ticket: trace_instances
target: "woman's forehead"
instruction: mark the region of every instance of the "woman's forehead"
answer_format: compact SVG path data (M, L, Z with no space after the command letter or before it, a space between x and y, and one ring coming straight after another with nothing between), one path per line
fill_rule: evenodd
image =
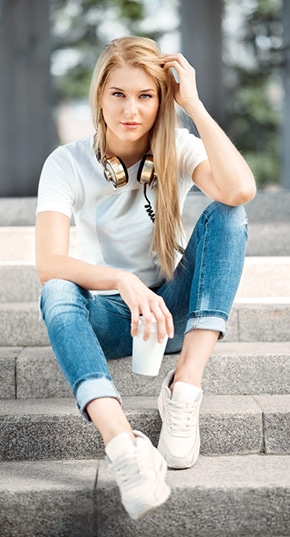
M157 86L154 80L145 70L140 67L132 66L127 64L119 67L114 67L111 71L108 77L107 81L106 86L111 86L120 88L122 87L127 88L138 87L142 90L148 89L156 90Z

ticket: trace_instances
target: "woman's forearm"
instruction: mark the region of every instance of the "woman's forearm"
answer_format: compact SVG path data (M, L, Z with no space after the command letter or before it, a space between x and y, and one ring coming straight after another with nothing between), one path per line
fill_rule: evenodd
M206 150L213 178L217 188L222 194L230 196L232 191L236 197L241 193L245 193L246 198L245 201L249 201L255 194L256 190L254 177L251 170L245 160L222 129L219 126L207 111L203 104L199 101L198 105L192 107L188 106L187 111L192 118L197 128Z
M126 272L118 269L107 267L97 266L66 255L51 255L42 260L37 260L37 270L40 281L43 284L52 279L65 279L73 282L88 290L118 290L120 280L126 275Z

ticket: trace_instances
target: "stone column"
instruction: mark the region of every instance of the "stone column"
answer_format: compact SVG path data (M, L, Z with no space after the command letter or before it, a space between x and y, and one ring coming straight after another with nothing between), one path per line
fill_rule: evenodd
M54 131L52 121L49 66L50 58L49 27L49 0L0 0L0 197L29 196L36 196L40 170L44 160L53 147L54 143Z
M222 78L222 35L221 20L223 4L223 0L181 0L181 37L182 51L192 65L195 67L197 75L197 85L202 100L211 114L218 123L222 124L224 120L223 91Z

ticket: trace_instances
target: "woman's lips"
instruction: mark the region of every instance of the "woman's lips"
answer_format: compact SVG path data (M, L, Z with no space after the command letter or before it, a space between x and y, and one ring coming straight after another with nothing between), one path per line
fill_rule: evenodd
M122 125L127 128L135 128L139 126L140 124L136 122L121 122Z

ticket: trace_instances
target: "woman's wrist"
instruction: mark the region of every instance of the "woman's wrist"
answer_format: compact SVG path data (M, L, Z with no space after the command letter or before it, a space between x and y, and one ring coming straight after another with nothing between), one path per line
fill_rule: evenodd
M118 270L117 268L116 279L116 289L120 292L121 289L125 286L130 284L129 280L132 280L133 277L138 278L133 274L132 273L122 270Z
M198 100L193 102L188 103L185 109L188 114L192 119L195 123L201 119L206 115L208 115L208 113L202 101Z

